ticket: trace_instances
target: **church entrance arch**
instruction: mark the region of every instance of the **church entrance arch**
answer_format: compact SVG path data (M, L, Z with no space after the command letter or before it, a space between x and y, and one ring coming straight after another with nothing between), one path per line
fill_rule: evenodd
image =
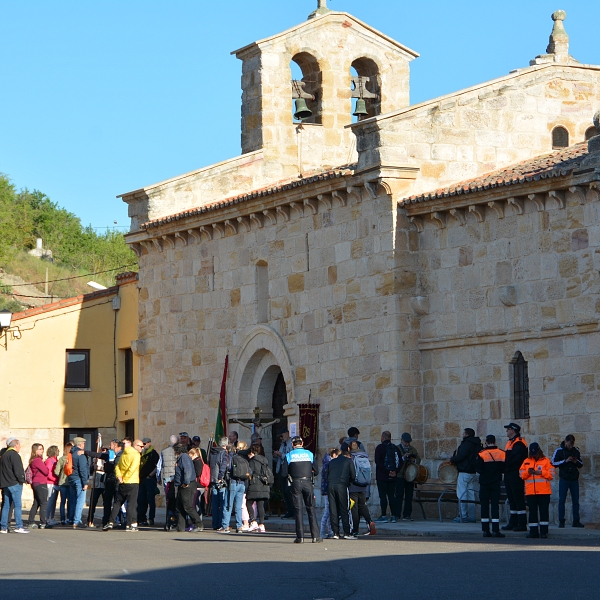
M272 426L264 428L260 431L267 456L274 450L278 449L277 433L287 425L287 419L284 415L286 405L292 403L294 398L293 376L290 358L282 339L273 329L265 325L259 325L250 334L243 343L236 360L231 389L234 394L228 394L228 412L230 417L249 423L255 416L255 409L258 409L261 422L268 423L276 419L281 421Z

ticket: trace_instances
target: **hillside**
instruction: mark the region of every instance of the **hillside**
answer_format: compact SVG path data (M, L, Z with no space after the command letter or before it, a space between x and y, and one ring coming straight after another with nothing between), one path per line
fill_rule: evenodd
M76 215L60 207L41 192L25 190L18 191L6 176L0 174L0 270L0 310L7 309L13 312L54 300L92 291L87 282L92 280L106 286L113 285L117 274L124 271L137 270L137 258L125 243L122 233L112 229L98 235L92 227L84 227ZM34 257L27 252L35 246L37 237L42 239L44 248L52 251L52 261ZM49 281L47 297L45 291L46 276ZM28 287L22 284L36 284Z

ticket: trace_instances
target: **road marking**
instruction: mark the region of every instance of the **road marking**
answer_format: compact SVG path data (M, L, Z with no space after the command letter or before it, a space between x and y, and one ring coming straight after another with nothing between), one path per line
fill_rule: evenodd
M55 541L51 540L47 538L43 538L46 539L48 542L53 543L58 543Z
M125 574L128 575L130 574L128 570L124 569L122 569Z

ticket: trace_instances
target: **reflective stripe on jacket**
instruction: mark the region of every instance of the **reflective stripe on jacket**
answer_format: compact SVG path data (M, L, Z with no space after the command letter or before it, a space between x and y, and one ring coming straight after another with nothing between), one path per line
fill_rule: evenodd
M527 458L523 463L519 472L520 476L525 482L525 495L550 495L552 491L550 482L554 477L555 470L550 460L546 457L543 457L538 460L531 458ZM534 474L529 473L530 468L536 469Z

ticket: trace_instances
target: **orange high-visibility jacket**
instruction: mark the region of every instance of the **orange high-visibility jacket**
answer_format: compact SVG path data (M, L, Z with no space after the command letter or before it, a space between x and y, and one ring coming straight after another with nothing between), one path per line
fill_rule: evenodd
M525 495L550 495L552 490L550 482L554 477L555 470L549 458L544 457L537 460L530 457L525 460L522 465L519 472L520 476L525 482ZM530 474L528 470L531 468L535 469L535 474Z

